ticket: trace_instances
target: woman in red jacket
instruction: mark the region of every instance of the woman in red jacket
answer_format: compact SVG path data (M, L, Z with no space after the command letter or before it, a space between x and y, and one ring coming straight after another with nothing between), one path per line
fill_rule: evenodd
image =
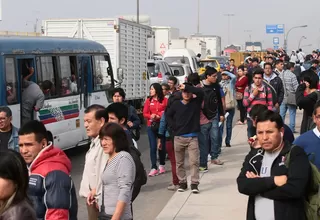
M150 157L152 166L150 171L149 176L154 176L165 173L165 161L166 153L164 145L160 151L159 149L159 157L160 161L159 172L157 165L157 136L161 117L165 110L167 106L168 99L164 97L161 85L159 83L155 83L150 86L150 97L146 101L144 106L143 115L147 122L147 129L149 141L150 149Z
M236 101L237 99L238 108L240 112L240 119L237 123L238 125L242 125L245 124L246 113L246 109L243 105L243 101L244 91L245 89L248 85L248 79L244 72L245 71L245 67L242 65L238 67L238 76L237 80L235 84L236 94Z

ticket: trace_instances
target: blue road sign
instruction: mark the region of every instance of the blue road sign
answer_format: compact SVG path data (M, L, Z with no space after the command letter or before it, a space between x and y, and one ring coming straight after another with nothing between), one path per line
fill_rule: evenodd
M278 45L274 45L274 50L278 50L279 48L279 46Z
M276 25L266 25L266 33L269 34L284 34L284 25L282 24L278 24Z
M274 45L278 45L279 43L279 37L274 37L273 39L273 43Z

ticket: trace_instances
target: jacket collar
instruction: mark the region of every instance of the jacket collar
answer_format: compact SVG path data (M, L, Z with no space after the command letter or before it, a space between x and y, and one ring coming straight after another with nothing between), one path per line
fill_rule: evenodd
M279 154L280 155L285 155L290 152L290 151L292 147L292 146L289 142L285 141L284 140L284 145L282 149ZM255 156L258 154L264 155L265 151L264 149L260 148L259 148L257 152L258 152Z

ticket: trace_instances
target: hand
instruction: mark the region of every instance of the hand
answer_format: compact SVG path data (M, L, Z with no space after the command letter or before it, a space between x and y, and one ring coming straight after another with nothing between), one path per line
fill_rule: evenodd
M274 183L279 187L280 187L286 184L287 182L287 176L285 175L281 175L283 176L275 176L274 179Z
M130 121L128 121L127 124L130 128L133 127L133 123Z
M252 95L253 93L253 96L257 97L256 96L258 95L259 91L260 90L256 87L253 91Z
M184 84L180 84L179 87L180 90L184 90L185 89L185 85Z
M34 111L39 111L40 109L36 107L34 107Z
M96 201L95 197L96 195L96 191L95 189L91 190L91 193L90 191L87 197L87 203L89 206L94 204Z
M29 67L28 70L29 70L29 74L32 75L34 72L34 68L33 67Z
M156 118L159 119L160 119L160 116L159 115L155 115Z
M156 116L156 114L152 114L151 117L151 119L154 119Z
M220 116L220 122L224 122L225 121L225 117L224 116Z
M161 139L158 139L157 142L157 148L158 150L162 150Z
M255 174L255 173L247 171L246 176L248 178L260 178L260 176Z

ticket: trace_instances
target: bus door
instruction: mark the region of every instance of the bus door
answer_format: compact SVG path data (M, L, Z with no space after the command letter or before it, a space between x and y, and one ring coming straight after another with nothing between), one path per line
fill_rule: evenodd
M24 102L28 96L27 94L24 94L24 90L27 85L27 81L31 81L36 83L37 79L37 68L35 64L35 57L33 56L17 56L16 58L16 62L17 76L19 83L18 95L20 106L20 112L19 119L20 117L19 128L23 122L22 119L22 115L24 110L23 105L26 103ZM31 113L30 111L31 117L30 115L31 119L35 119L36 118L35 114L36 114L33 110ZM23 113L26 114L26 112Z

